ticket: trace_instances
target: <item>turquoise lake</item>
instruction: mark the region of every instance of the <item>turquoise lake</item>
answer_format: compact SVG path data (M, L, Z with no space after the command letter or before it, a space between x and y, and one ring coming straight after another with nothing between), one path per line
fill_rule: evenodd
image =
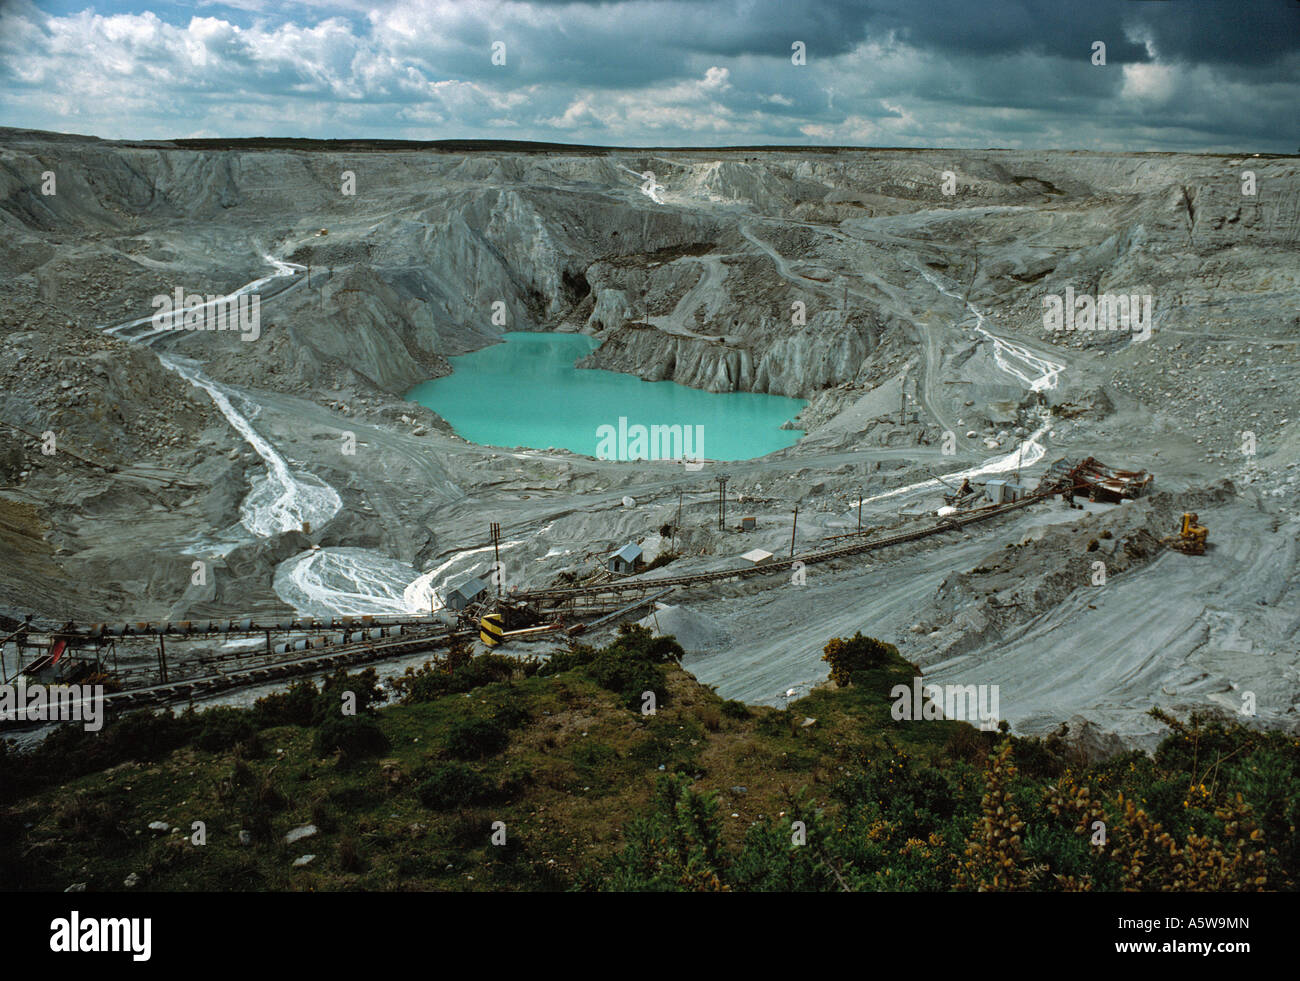
M417 385L405 397L443 415L461 437L476 444L501 447L564 448L584 455L613 459L702 459L726 461L751 459L794 444L804 432L778 428L806 407L806 400L753 393L711 393L668 382L646 382L626 373L576 368L575 363L600 345L593 338L575 334L512 332L504 335L505 342L449 359L454 374Z

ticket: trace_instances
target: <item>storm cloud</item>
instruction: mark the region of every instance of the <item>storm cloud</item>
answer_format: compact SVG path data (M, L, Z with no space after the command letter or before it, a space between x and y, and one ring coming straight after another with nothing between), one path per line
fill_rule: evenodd
M436 139L504 138L621 145L697 146L746 144L1049 147L1130 150L1297 151L1296 107L1300 91L1300 3L1128 0L1067 4L1052 0L815 2L795 5L784 0L638 0L590 2L430 0L366 6L349 2L107 3L14 1L0 4L0 124L126 138L282 136ZM1105 65L1093 64L1096 41L1105 45ZM797 45L806 50L806 65L791 59Z

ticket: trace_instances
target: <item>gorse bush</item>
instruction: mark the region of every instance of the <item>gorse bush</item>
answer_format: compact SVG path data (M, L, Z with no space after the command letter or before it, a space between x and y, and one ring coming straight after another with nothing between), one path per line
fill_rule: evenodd
M274 692L256 700L253 711L259 728L269 728L282 725L292 725L307 727L313 725L321 692L313 681L302 681L290 685L285 692Z
M519 728L527 724L531 719L530 713L521 705L512 702L508 702L497 707L492 716L492 721L503 729L510 730Z
M620 702L628 709L639 710L643 704L645 692L653 692L657 706L661 707L667 704L666 678L663 669L656 663L623 657L608 651L602 651L586 668L586 673L602 687L619 695Z
M801 802L787 813L788 823L754 825L749 828L739 853L729 865L727 875L731 889L742 891L791 892L831 891L840 888L837 878L839 874L828 859L828 840L832 830L815 809Z
M624 890L717 889L738 890L1207 891L1296 889L1300 806L1300 740L1194 718L1185 723L1152 711L1173 729L1151 758L1138 752L1077 770L1059 764L1068 754L1059 742L1000 738L978 768L956 758L939 765L919 763L898 749L850 765L832 787L833 804L820 811L792 799L783 818L753 824L739 848L724 848L712 798L676 780L661 783L651 807L625 828L623 849L606 863L585 873L579 886ZM1027 775L1018 764L1021 758L1056 776ZM794 835L793 820L804 824Z
M624 829L625 848L616 856L598 869L587 870L580 883L588 888L619 892L630 891L724 891L727 860L715 796L693 791L685 778L663 775L658 778L652 804L646 813L630 822Z
M494 755L504 749L510 738L504 728L494 721L482 720L469 720L455 723L448 734L447 749L456 758L465 760L480 759L484 757Z
M685 652L672 636L656 637L649 629L636 624L623 624L615 640L608 646L598 649L578 644L565 651L554 654L539 670L539 675L547 676L577 669L606 689L618 694L623 705L633 711L641 708L645 691L655 692L657 706L667 705L666 676L662 666L679 663Z
M899 655L896 646L863 635L858 632L848 640L833 638L825 646L822 660L831 664L830 677L839 686L848 686L856 673L883 667Z
M321 688L311 681L294 682L285 692L276 692L257 700L253 709L255 724L259 729L283 725L310 727L318 726L328 718L342 714L345 697L350 695L349 701L354 702L357 715L371 713L388 698L379 682L376 670L371 666L351 676L342 667L325 679Z
M440 810L462 808L489 798L492 787L482 775L463 763L446 763L433 768L416 789L416 795L423 805L433 810Z
M408 668L401 677L389 680L388 684L401 704L407 705L433 701L450 694L460 694L494 683L508 682L517 675L528 676L536 670L536 666L505 655L488 653L470 657L469 648L462 645L454 645L442 659L427 661L418 669Z
M746 719L750 717L751 713L749 707L745 704L737 700L727 700L722 702L720 711L725 717L733 719Z
M654 664L679 664L685 652L672 636L655 636L650 629L636 624L622 624L616 638L604 651L608 653L633 659L644 660Z
M153 763L163 759L176 749L191 743L202 729L201 716L190 710L177 715L169 711L155 712L142 709L111 720L99 732L89 732L79 725L63 725L53 730L35 750L27 752L6 752L0 755L0 801L16 800L46 786L62 783L75 777L100 771L125 762Z
M341 761L353 761L385 752L389 747L389 741L377 724L370 718L358 715L330 718L324 721L318 729L313 744L313 750L319 756L328 756L338 751Z
M253 713L240 709L225 707L214 707L203 712L200 716L202 727L194 742L198 748L209 751L218 751L231 748L240 743L248 743L256 737L258 731Z
M641 661L657 665L680 662L685 652L672 636L656 636L649 629L638 624L622 624L615 640L607 647L598 649L582 644L575 644L565 651L554 653L537 672L541 676L549 676L589 665L604 654L627 660Z

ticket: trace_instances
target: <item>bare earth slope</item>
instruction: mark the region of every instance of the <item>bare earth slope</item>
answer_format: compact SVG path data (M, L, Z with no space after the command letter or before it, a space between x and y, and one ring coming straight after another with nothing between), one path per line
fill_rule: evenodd
M653 547L685 488L680 573L732 565L752 547L788 552L791 508L799 504L798 549L855 528L860 488L866 525L893 527L903 510L941 505L931 473L1022 470L1032 483L1052 459L1087 455L1156 472L1160 500L1081 512L1044 504L958 534L809 570L806 584L760 578L677 595L705 643L687 666L725 695L772 703L825 677L819 651L829 637L858 630L893 641L939 681L1000 684L1004 717L1029 732L1081 715L1140 743L1152 730L1141 713L1152 705L1239 707L1243 690L1258 695L1260 724L1295 726L1300 692L1295 502L1300 424L1300 166L1295 158L972 150L616 150L329 144L129 144L0 129L0 602L0 614L106 618L300 611L314 613L427 609L432 593L487 565L486 523L501 522L507 577L537 587L565 571L585 573L624 540ZM604 343L583 363L717 391L749 390L809 398L798 446L724 468L760 529L745 536L716 529L712 463L701 470L467 445L436 414L401 399L414 383L449 372L447 359L517 330L587 331ZM148 331L152 297L179 289L215 297L246 288L262 298L260 334ZM1043 324L1045 295L1150 295L1150 338L1127 331L1050 332ZM1209 555L1195 559L1158 548L1184 508L1199 509L1211 528ZM1099 549L1109 577L1091 584ZM193 562L208 563L206 582L194 583Z

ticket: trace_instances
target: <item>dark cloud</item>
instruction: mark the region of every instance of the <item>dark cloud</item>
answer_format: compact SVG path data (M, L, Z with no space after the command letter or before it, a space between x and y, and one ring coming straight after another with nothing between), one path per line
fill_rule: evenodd
M1081 0L820 0L798 3L787 0L624 0L535 0L530 6L557 12L578 9L618 12L615 23L644 24L642 13L653 9L653 28L647 61L665 64L663 54L688 52L730 57L745 55L788 56L791 41L803 40L814 55L823 57L846 53L865 40L883 40L892 36L921 48L954 55L993 56L1024 52L1088 59L1092 41L1105 41L1109 57L1119 63L1150 60L1143 40L1150 38L1162 59L1200 63L1250 66L1269 65L1300 52L1300 3L1295 0ZM601 52L591 52L599 64Z
M1290 0L740 0L533 0L529 2L398 0L365 12L355 0L292 2L233 0L227 5L115 0L56 0L60 7L0 0L0 124L36 125L128 136L288 134L447 137L509 135L525 139L675 144L840 142L885 145L1092 145L1108 149L1205 148L1293 149L1300 55L1300 3ZM1106 67L1091 65L1091 45L1100 39L1108 46ZM793 41L807 44L807 66L790 64ZM492 64L492 44L506 42L506 65Z

